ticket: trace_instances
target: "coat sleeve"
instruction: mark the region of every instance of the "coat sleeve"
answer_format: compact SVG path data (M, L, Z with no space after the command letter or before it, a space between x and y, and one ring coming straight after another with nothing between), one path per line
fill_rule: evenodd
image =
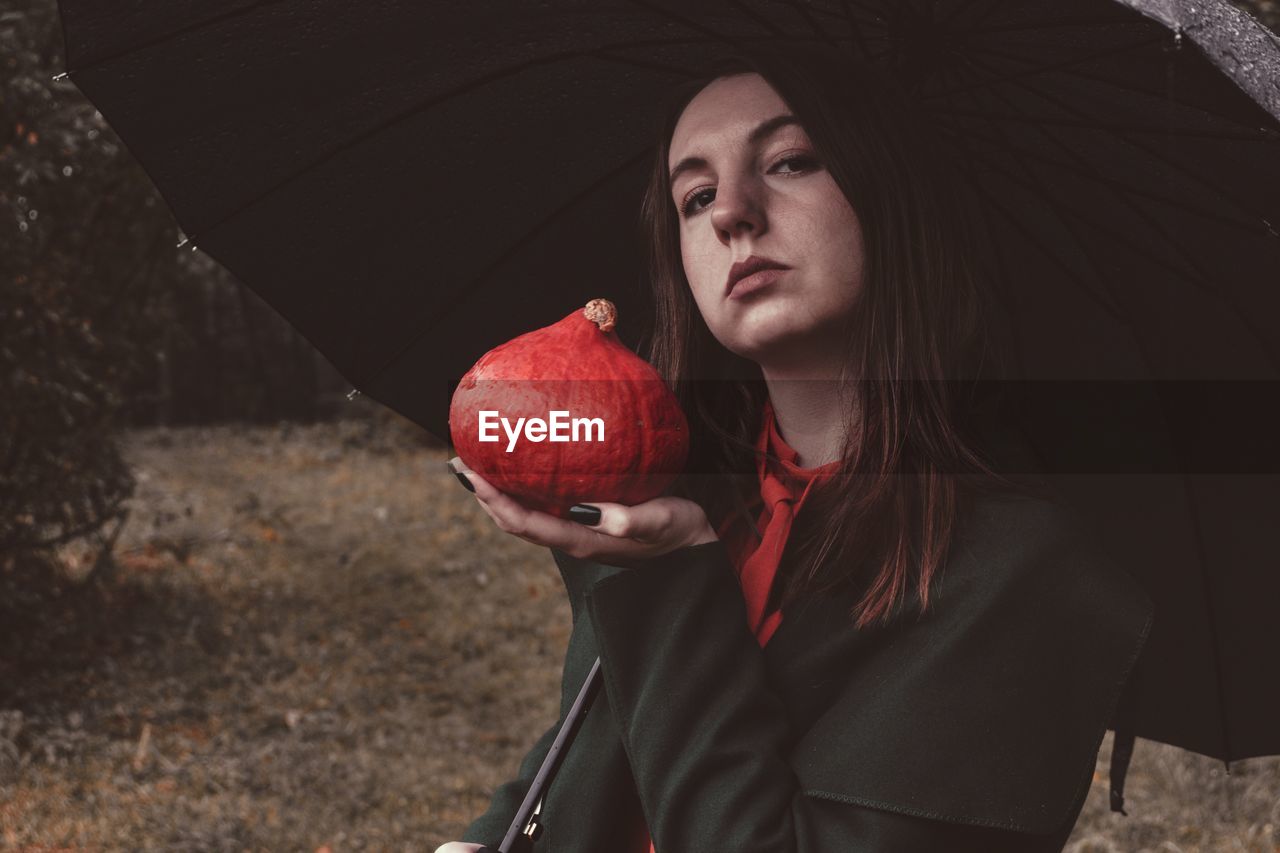
M608 577L589 590L585 599L596 634L609 701L615 714L651 837L658 851L721 849L752 853L880 851L1022 851L1060 849L1045 843L1050 839L1000 828L958 824L874 807L807 792L791 760L801 733L791 730L783 703L770 687L760 647L747 627L745 606L723 542L714 542L682 549L642 567ZM858 761L847 754L832 761Z
M491 798L488 809L470 824L459 840L471 843L481 843L496 849L506 834L519 806L523 801L559 730L562 720L558 720L554 725L541 735L520 763L516 777L499 785Z
M584 610L585 593L595 582L624 570L617 567L576 561L571 571L557 558L573 615L573 627L566 650L561 680L561 698L559 718L532 746L520 764L515 778L501 784L493 794L487 810L470 824L460 840L471 843L482 843L496 849L508 830L516 812L530 788L569 712L598 654ZM615 765L626 761L619 745L606 756L599 751L589 757L592 765L602 772L602 778L617 782L617 772L624 774L623 781L630 785L630 773ZM589 728L606 725L609 716L597 697L597 709L588 715L584 728L576 738L583 741ZM583 757L580 748L568 750L566 765L558 772L565 775L567 767ZM605 820L617 821L617 815L597 807L595 811ZM595 793L606 793L621 800L621 792L605 788Z

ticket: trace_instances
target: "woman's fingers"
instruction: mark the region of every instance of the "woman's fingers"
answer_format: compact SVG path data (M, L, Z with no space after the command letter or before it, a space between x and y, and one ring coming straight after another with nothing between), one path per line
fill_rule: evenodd
M632 506L609 502L585 502L581 505L599 510L599 518L596 522L592 512L574 514L574 520L561 519L546 513L528 509L465 466L458 456L448 462L452 470L466 477L482 507L500 529L536 544L559 549L572 556L638 557L713 540L715 536L700 506L682 497L660 497Z
M471 482L475 490L475 494L482 506L500 528L506 532L525 537L534 532L539 525L533 517L535 512L524 507L512 498L499 490L475 472L464 468L463 472Z
M601 514L599 522L591 526L592 530L617 538L644 541L654 540L666 534L675 520L672 507L661 498L633 506L628 506L616 503L592 502L584 505L599 509Z
M449 467L456 473L466 478L478 500L487 508L491 506L503 516L513 517L518 515L518 511L524 509L514 500L500 491L476 472L468 468L459 456L448 460Z
M474 471L461 467L464 474L471 482L475 489L475 493L482 506L505 532L521 536L525 536L535 531L540 525L535 516L540 515L546 516L546 513L538 513L523 506L514 499L499 490ZM463 465L459 460L456 465Z
M474 487L476 497L485 511L502 530L540 545L558 548L570 554L582 553L592 540L601 538L594 528L587 528L577 523L557 518L549 514L526 508L513 498L499 490L474 471L467 468L460 458L456 457L450 461L450 467L466 476Z
M590 524L591 513L572 513L576 524L588 526L591 531L620 538L643 538L660 530L672 520L669 509L649 505L662 502L661 499L634 508L615 503L595 502L579 505L600 510L600 519ZM529 531L539 526L539 520L531 517L538 514L559 521L548 514L529 510L485 480L482 476L467 467L460 457L454 457L447 462L452 471L464 478L484 508L505 531L523 535L520 531ZM567 529L557 524L555 528L563 531Z

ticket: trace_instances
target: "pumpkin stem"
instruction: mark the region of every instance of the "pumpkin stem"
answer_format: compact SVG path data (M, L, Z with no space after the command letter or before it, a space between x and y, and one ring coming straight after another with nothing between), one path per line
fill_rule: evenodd
M591 321L595 323L602 332L609 332L616 326L617 312L615 306L607 299L597 298L588 302L583 310L584 315Z

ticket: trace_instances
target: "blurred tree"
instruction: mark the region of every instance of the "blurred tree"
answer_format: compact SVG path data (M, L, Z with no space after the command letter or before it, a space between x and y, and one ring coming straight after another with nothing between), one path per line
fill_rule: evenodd
M121 390L145 354L145 343L158 337L154 291L177 263L175 253L158 251L175 239L172 221L140 168L108 134L101 116L70 85L50 81L61 52L60 26L53 3L35 3L25 10L0 12L0 52L5 70L0 90L0 389L5 404L0 421L0 550L41 548L97 532L119 512L134 483L112 440L111 424L123 401Z
M313 418L332 409L348 386L286 322L206 255L174 249L182 234L146 175L101 116L70 81L51 79L65 67L56 0L31 0L18 10L0 1L0 395L0 554L45 549L81 536L98 536L108 545L134 483L116 447L114 427L121 423L189 423L229 419Z

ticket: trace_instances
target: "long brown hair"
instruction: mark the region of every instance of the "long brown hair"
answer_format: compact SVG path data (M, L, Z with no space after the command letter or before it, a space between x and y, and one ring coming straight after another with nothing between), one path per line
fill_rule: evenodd
M930 582L944 563L973 473L982 488L1009 482L994 474L963 427L967 380L993 376L995 347L985 323L990 305L976 270L974 220L909 97L890 77L833 51L770 49L726 57L674 92L662 122L640 216L657 314L646 357L669 382L689 417L692 433L690 471L715 475L683 477L676 491L701 503L714 525L747 509L743 492L756 484L755 443L767 390L758 365L727 350L711 334L694 303L681 260L678 220L668 176L669 143L680 115L698 91L717 77L755 71L779 94L806 129L819 157L860 218L865 249L864 291L847 327L844 374L854 391L848 421L859 425L847 435L839 473L825 489L814 491L794 525L772 606L784 606L806 594L850 586L861 595L850 614L859 628L878 620L886 622L914 587L922 613L928 608Z

